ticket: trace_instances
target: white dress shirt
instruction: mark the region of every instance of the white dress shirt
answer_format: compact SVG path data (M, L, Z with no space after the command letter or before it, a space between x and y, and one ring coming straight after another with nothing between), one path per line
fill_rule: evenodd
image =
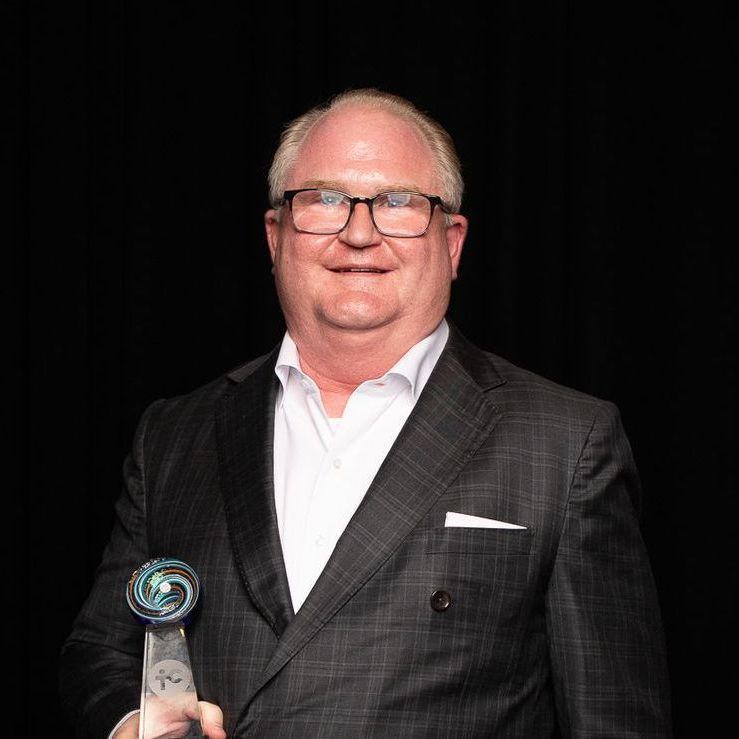
M414 406L446 344L449 328L443 319L434 332L415 345L383 376L363 382L351 395L341 418L329 418L324 409L319 390L314 381L302 372L296 345L287 333L284 337L275 370L281 384L275 408L274 447L274 491L279 531L293 606L297 612L323 570L337 542L357 508Z

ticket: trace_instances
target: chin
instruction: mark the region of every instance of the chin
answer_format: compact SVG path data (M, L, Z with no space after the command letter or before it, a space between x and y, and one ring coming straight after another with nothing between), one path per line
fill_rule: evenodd
M379 327L392 320L393 312L390 306L375 300L353 300L327 306L321 317L323 321L331 324L337 328L363 330Z
M355 331L369 330L381 327L389 322L387 318L376 316L368 316L351 316L331 317L326 320L336 328L344 330L357 330Z
M365 312L343 312L324 315L322 319L325 322L339 329L350 330L367 330L380 327L390 322L391 316L386 314Z

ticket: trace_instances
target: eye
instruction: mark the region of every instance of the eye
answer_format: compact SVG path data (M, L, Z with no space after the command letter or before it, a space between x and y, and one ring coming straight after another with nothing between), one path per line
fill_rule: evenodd
M385 194L385 205L390 208L399 208L408 206L411 203L412 197L411 193L394 192Z
M321 204L327 206L336 206L341 205L344 200L344 194L333 191L320 190L319 195Z

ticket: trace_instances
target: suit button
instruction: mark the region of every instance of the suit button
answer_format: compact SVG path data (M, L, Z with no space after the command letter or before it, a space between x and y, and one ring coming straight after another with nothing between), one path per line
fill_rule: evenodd
M452 602L450 594L443 590L437 590L431 595L430 602L432 609L438 612L442 612L448 609Z

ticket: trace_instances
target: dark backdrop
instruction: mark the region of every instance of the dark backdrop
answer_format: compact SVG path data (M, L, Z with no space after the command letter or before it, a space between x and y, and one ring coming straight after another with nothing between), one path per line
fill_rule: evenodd
M443 13L424 3L269 5L232 2L74 0L24 3L0 1L3 83L4 208L6 313L16 319L5 341L13 423L6 471L22 480L20 495L11 487L4 499L6 610L4 665L14 686L5 698L7 734L67 737L55 697L56 653L88 588L110 528L122 463L139 413L155 398L187 391L277 343L282 331L262 229L266 170L282 125L305 108L346 87L374 85L408 96L446 125L458 143L468 186L463 209L472 223L450 314L473 341L558 381L618 403L645 483L643 526L660 594L669 650L678 736L716 735L733 708L725 667L734 636L736 526L728 507L736 487L736 273L729 258L737 243L724 240L716 224L735 203L726 198L721 130L725 99L734 95L719 80L729 60L725 15L703 4L685 12L619 4L595 11L590 0L491 3L486 16L456 1Z

